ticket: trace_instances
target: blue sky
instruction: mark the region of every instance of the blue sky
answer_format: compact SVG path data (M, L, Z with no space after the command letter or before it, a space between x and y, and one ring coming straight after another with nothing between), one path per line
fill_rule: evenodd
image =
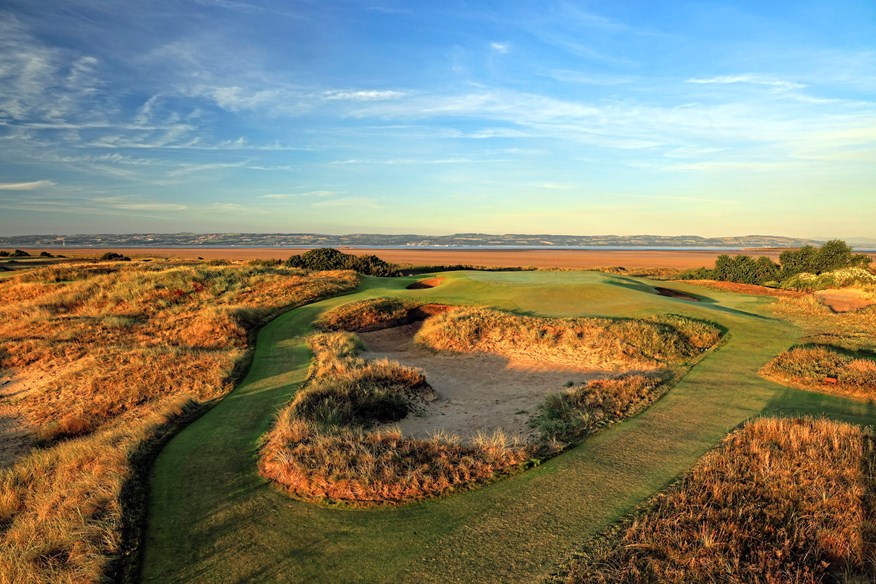
M872 0L688 2L396 1L114 0L6 0L0 8L0 230L2 234L158 231L229 231L439 233L473 231L500 233L775 235L876 238L876 4Z

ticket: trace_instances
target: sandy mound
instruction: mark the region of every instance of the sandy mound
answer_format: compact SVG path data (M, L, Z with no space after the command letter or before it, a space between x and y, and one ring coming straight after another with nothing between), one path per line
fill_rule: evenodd
M437 393L437 399L425 405L421 411L394 424L401 428L406 437L428 437L432 432L443 431L460 436L465 441L474 437L479 431L488 434L498 430L525 438L533 432L527 427L527 422L547 392L561 390L570 380L577 384L594 378L605 376L607 372L578 368L564 368L533 360L512 359L486 354L437 354L413 344L413 337L421 323L360 334L367 350L360 355L367 359L387 357L403 364L422 368L426 371L427 381Z
M414 290L423 289L428 289L433 288L441 284L445 278L437 277L417 281L407 286L406 289Z
M815 296L825 305L829 307L833 312L838 313L848 312L858 310L869 306L875 304L872 294L860 289L850 288L843 289L832 289L815 292Z
M655 287L655 289L660 295L675 298L683 299L685 300L698 302L701 300L694 296L677 290L661 287Z

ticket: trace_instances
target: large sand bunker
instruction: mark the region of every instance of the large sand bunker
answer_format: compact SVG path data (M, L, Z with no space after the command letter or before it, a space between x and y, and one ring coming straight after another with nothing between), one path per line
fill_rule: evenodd
M393 424L400 427L405 436L423 438L440 431L457 435L467 442L479 433L489 434L502 429L506 434L527 438L532 433L526 423L548 392L560 390L570 381L578 384L594 378L606 376L610 372L591 369L564 367L539 361L480 353L462 354L435 353L414 343L413 338L422 322L408 325L359 334L367 349L361 356L367 359L386 358L425 370L427 381L437 393L437 399L427 404L416 414Z
M873 298L872 294L860 289L846 288L844 289L832 289L815 292L815 296L835 313L849 312L862 309L874 304Z

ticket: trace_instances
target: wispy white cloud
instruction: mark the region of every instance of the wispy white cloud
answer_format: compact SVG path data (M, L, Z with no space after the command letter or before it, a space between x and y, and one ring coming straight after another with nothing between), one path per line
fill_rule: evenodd
M335 198L314 202L309 205L312 207L339 208L343 207L360 208L380 208L381 206L378 202L373 199L365 197L343 197L341 198Z
M0 190L9 191L29 191L51 187L56 185L56 182L49 180L41 180L37 181L8 183L0 183Z
M110 196L108 197L94 197L89 200L101 207L112 209L132 211L166 212L183 211L189 208L183 204L144 200L138 198L133 196Z
M498 42L492 42L489 46L492 51L499 54L504 54L508 53L510 49L510 45L508 43Z
M768 77L752 74L739 74L737 75L724 75L702 78L692 78L687 80L688 83L699 84L716 84L721 85L740 84L757 85L770 87L777 90L786 91L804 88L804 84L782 79Z

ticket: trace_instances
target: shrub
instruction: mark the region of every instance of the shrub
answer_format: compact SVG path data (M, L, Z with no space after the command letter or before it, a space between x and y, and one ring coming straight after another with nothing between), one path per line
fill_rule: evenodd
M10 253L4 250L0 250L0 257L9 257Z
M10 257L30 257L30 254L27 252L19 249L15 249L10 255Z
M365 275L382 276L398 276L399 272L397 266L384 261L374 255L358 256L343 253L333 248L317 248L298 255L291 256L286 262L287 266L317 271L330 270L342 270L349 269Z
M130 261L131 259L130 257L119 254L115 252L107 252L98 258L102 261Z

